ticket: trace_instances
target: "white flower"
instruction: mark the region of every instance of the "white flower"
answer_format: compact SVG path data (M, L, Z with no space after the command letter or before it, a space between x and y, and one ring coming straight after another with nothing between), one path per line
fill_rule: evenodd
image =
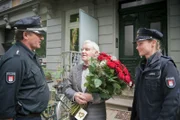
M106 60L104 60L100 62L99 66L103 67L104 66L106 65Z
M118 59L114 56L111 56L111 60L116 60Z

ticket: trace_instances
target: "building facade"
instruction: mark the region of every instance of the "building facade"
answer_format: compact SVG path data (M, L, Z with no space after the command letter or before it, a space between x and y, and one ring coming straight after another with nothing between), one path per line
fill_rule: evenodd
M140 58L136 50L136 46L132 43L136 37L136 33L137 29L141 27L154 28L160 30L164 34L164 38L162 42L163 54L171 56L174 60L179 70L180 70L180 23L180 1L178 0L107 0L36 0L1 0L0 3L0 55L4 54L10 43L12 42L13 36L12 30L10 28L14 22L20 19L25 17L37 15L41 16L43 25L47 29L46 44L46 65L48 69L52 70L56 70L58 65L61 64L62 66L62 53L68 51L79 51L82 43L85 39L90 39L98 43L101 51L106 52L115 56L121 60L129 69L132 74L134 74L134 68L138 63Z

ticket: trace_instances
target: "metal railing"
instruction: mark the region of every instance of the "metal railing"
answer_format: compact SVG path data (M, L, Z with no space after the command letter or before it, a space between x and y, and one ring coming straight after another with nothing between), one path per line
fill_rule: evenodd
M64 70L64 74L63 77L66 78L68 78L66 77L70 74L69 73L73 66L74 66L80 63L81 61L81 53L76 51L64 51L66 52L62 52L61 57L62 63L61 61Z
M48 120L69 120L69 110L71 105L71 101L62 93L63 83L65 82L63 82L59 85L57 86L59 87L54 90L56 91L52 91L51 89L51 100L47 108L42 114L43 119ZM68 77L69 73L73 66L74 66L80 63L81 61L81 53L76 51L65 51L64 53L63 51L60 57L61 57L61 63L64 71L62 76L61 76L63 80L64 80Z

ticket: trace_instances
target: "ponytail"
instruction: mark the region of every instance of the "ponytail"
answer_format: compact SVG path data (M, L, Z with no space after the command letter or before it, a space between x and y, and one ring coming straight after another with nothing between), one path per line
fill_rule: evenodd
M162 52L161 46L161 42L159 40L155 40L157 41L156 44L156 50L160 52Z

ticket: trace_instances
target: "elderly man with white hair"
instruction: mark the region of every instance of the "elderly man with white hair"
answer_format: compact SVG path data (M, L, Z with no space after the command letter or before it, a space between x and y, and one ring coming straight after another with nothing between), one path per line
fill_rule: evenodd
M106 111L105 100L101 100L99 94L94 93L92 94L87 92L85 87L84 84L86 80L86 74L87 76L89 72L88 67L89 63L89 59L92 57L97 57L99 54L99 46L94 42L90 40L86 40L83 44L81 51L81 54L83 63L78 65L73 68L72 69L71 71L65 87L65 94L68 98L74 102L78 103L80 105L85 104L86 106L85 111L87 111L87 116L83 119L86 120L106 120ZM71 120L77 120L73 117L71 117Z

